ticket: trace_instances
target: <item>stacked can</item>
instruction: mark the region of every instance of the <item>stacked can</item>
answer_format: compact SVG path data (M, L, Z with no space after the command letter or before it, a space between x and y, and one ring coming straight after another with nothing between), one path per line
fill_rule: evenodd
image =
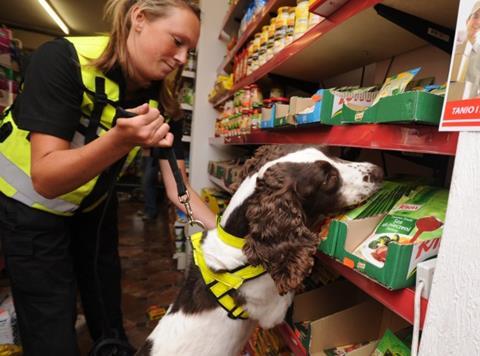
M274 51L274 54L278 53L285 47L287 34L289 14L289 7L285 6L279 8L275 23Z
M309 0L297 0L297 4L295 12L295 20L294 35L294 39L296 39L303 35L308 29L309 15Z

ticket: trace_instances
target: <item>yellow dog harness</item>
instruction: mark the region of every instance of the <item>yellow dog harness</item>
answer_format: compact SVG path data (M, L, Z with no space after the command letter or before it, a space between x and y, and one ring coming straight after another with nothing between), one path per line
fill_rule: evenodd
M206 232L200 232L192 235L191 240L193 251L194 261L201 273L203 279L206 285L222 308L228 312L228 316L233 319L248 319L248 313L240 306L239 306L231 295L231 292L240 288L244 282L259 277L265 273L265 269L261 266L244 265L237 268L235 270L222 272L215 272L210 269L206 263L204 254L202 248L202 238L206 236ZM245 244L245 239L236 237L228 233L220 226L219 222L217 222L217 229L218 235L223 242L230 246L241 250Z

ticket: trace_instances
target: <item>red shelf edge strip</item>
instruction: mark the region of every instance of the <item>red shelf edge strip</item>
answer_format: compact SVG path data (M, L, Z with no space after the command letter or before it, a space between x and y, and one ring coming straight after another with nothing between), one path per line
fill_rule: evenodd
M296 128L282 129L272 131L260 130L250 134L241 136L210 138L209 143L218 145L279 144L285 143L320 144L335 146L355 147L369 149L381 149L399 151L447 155L455 156L459 133L453 132L439 132L437 127L433 126L419 125L395 124L360 124L358 125L330 126L320 125L313 127L300 125Z

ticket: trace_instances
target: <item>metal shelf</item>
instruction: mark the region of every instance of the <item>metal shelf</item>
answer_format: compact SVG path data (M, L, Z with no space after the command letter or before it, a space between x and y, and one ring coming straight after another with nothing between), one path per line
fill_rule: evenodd
M275 130L259 130L248 135L228 137L216 137L208 139L211 145L250 145L295 143L308 144L320 144L332 146L341 146L411 152L446 155L455 156L459 133L451 132L439 132L437 127L431 126L397 124L360 124L358 125L330 126L320 125L313 126L309 125Z
M350 0L327 18L287 46L275 56L253 73L236 83L231 90L215 102L213 106L218 106L232 96L234 92L243 87L253 83L270 73L276 74L291 78L313 82L317 82L323 79L407 52L423 46L426 42L379 16L373 7L378 2L431 21L447 27L454 28L456 19L452 14L456 14L458 7L458 0L439 0L434 2L427 0L406 1L402 0ZM323 0L319 0L311 6L310 10L314 11ZM236 53L231 53L232 58Z
M379 284L350 268L343 265L332 258L324 254L319 252L316 257L324 264L344 277L392 311L409 322L413 324L414 312L414 299L415 293L414 289L406 288L394 291L389 290ZM421 300L421 313L420 326L422 329L428 304L428 300L422 297Z
M211 175L209 175L209 180L220 188L226 192L230 194L233 194L233 191L226 186L223 180Z

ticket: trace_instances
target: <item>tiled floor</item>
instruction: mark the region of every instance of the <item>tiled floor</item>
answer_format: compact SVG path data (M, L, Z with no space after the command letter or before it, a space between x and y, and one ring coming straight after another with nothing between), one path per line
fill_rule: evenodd
M178 291L179 285L183 278L183 273L176 270L176 261L172 259L174 245L169 237L167 219L168 221L168 209L164 209L154 222L145 222L135 213L143 207L141 203L128 200L121 201L119 211L120 254L121 258L123 275L123 301L124 325L131 344L137 348L141 345L157 323L149 321L146 313L149 306L155 305L167 307L173 300ZM79 330L79 343L83 355L87 354L91 344L86 327Z

